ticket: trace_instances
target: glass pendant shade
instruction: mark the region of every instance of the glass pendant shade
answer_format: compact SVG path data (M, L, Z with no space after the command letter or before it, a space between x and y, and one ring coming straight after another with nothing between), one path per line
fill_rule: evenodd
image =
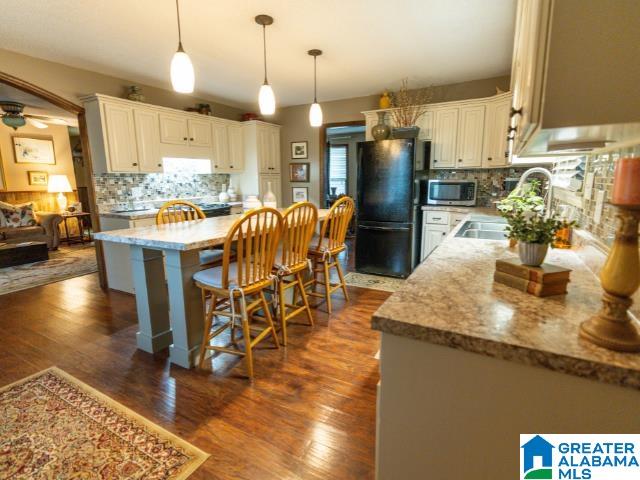
M261 86L259 93L259 105L260 111L262 115L271 115L275 113L276 102L275 97L273 90L269 84L266 83Z
M309 122L312 127L320 127L323 122L323 115L321 106L316 102L311 105L309 112Z
M26 119L21 115L6 114L2 116L2 122L6 125L16 130L17 128L22 127L26 124Z
M171 80L174 91L181 93L193 93L194 89L195 77L192 63L188 55L183 51L181 45L176 53L175 53L171 62L170 72Z

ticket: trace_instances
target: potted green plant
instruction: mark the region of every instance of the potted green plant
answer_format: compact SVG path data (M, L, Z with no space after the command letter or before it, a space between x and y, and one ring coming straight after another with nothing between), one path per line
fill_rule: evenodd
M515 189L504 199L497 203L497 208L501 215L510 223L510 219L514 217L517 213L532 212L542 213L545 207L544 198L539 195L539 191L541 183L534 179L524 185L519 189ZM514 247L518 241L514 238L510 238L510 247Z
M510 216L507 230L508 238L518 240L519 256L522 264L532 266L540 266L543 262L547 254L549 245L553 243L556 232L563 228L571 226L576 222L568 222L560 220L554 215L546 218L541 211L529 211L517 211Z

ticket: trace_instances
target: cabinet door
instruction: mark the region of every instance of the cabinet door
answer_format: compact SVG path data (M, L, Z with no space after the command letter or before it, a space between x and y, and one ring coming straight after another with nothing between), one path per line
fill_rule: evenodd
M162 143L182 145L188 145L188 127L186 118L175 115L170 115L159 113L160 131L160 140Z
M269 147L268 164L270 168L271 173L280 173L280 132L279 128L270 128L269 131L269 141L268 139Z
M378 117L376 112L369 112L365 114L365 141L373 141L373 138L371 132L372 127L378 123Z
M445 225L429 225L428 223L423 231L423 244L422 259L426 258L443 240L449 232L449 227Z
M189 144L192 146L209 147L212 145L212 134L211 121L207 120L188 119Z
M417 125L420 129L418 138L421 140L433 140L434 120L434 116L433 112L425 112L417 121Z
M133 109L130 107L104 103L104 110L108 153L110 172L139 172L133 114Z
M509 96L499 101L493 102L487 105L485 119L485 137L483 149L483 158L482 165L484 168L497 167L502 167L509 164L509 155L507 141L507 136L509 124L509 115L511 104L511 100Z
M271 184L271 190L276 195L278 207L282 207L281 177L279 174L268 174L266 175L260 175L259 183L260 199L262 200L265 194L267 193L270 181Z
M229 169L229 162L228 139L226 124L219 122L212 122L210 127L212 132L213 140L213 173L226 173Z
M482 152L484 137L485 105L471 106L461 107L459 113L459 124L457 144L457 154L456 167L461 168L467 168L480 167L482 163Z
M227 127L228 145L229 155L229 165L230 173L239 173L244 171L244 142L242 125L238 124L229 124Z
M259 173L272 173L268 158L270 149L269 144L269 140L270 138L269 133L266 128L262 126L258 126L257 131L257 153L258 165Z
M135 133L140 172L150 173L163 171L160 153L159 119L156 112L150 110L134 108L133 112L135 127Z
M456 145L459 108L451 108L449 109L441 109L435 111L435 122L433 138L434 150L433 168L451 168L455 167L456 161Z

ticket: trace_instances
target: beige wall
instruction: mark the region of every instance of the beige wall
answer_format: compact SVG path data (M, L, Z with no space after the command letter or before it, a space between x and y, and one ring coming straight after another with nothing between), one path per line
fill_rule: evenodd
M46 129L39 129L27 124L16 131L0 123L0 158L3 168L6 185L6 191L12 192L25 191L47 191L46 187L29 185L27 171L44 171L50 174L66 174L74 190L76 186L75 181L70 142L66 126L51 125ZM31 136L41 138L53 138L56 161L55 165L28 164L16 163L14 154L12 137L16 135L23 136Z
M209 103L215 116L236 120L239 120L244 110L205 99L176 93L172 91L144 85L134 82L56 63L0 49L0 71L7 73L36 85L75 103L80 104L79 97L94 93L100 93L117 97L125 97L128 86L135 83L141 86L148 103L179 109L190 106L194 107L197 103ZM170 88L169 79L167 79L167 88Z
M319 128L309 127L308 116L309 105L301 105L279 109L273 121L283 126L281 133L282 150L282 174L283 202L285 206L291 203L291 185L288 177L289 165L292 161L290 151L290 142L297 141L308 141L309 158L307 161L311 164L310 184L296 184L296 186L309 186L309 199L319 205L320 188L319 181ZM496 85L505 91L509 89L509 76L493 78L435 87L434 91L433 102L451 101L490 96L494 94ZM359 120L365 120L361 112L377 108L378 95L327 102L322 102L324 124Z

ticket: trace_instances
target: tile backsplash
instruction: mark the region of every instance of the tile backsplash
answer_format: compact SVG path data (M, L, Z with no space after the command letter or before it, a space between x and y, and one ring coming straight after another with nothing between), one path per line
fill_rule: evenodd
M94 175L94 183L98 205L100 209L108 210L115 205L130 202L140 203L167 199L200 197L212 195L214 191L220 193L223 184L228 186L230 176L225 174L167 174L163 173L151 174L119 173Z
M505 179L510 178L519 178L527 168L517 167L510 168L490 169L449 170L441 169L429 171L429 178L434 179L447 180L445 179L465 180L474 179L478 181L477 201L477 205L483 207L489 207L493 205L493 202L499 200L507 195L505 188Z

